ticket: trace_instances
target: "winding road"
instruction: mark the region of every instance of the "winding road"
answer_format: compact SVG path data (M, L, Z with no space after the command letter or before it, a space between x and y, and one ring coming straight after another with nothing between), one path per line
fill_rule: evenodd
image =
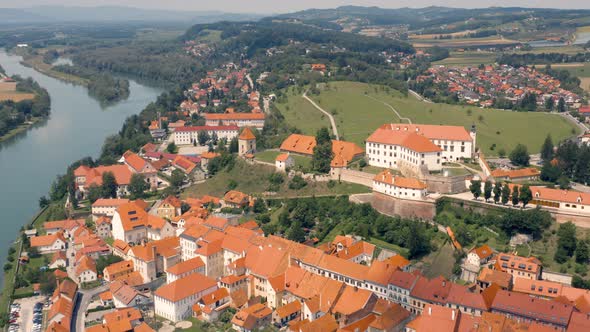
M412 123L411 119L403 117L399 114L399 113L394 107L387 103L380 100L369 95L364 95L367 97L383 104L392 110L397 116L401 121L407 121L408 123L409 124L413 124Z
M335 140L339 140L338 128L337 128L335 120L333 116L318 105L311 99L307 96L307 91L305 91L302 96L305 99L309 102L317 109L326 115L329 119L331 123L333 133L337 139Z

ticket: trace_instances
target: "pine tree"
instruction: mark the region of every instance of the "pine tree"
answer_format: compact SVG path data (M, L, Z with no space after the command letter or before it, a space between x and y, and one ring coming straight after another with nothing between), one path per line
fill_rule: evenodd
M554 146L552 140L552 138L550 134L548 134L542 146L541 151L541 158L544 162L548 162L552 160L553 158L553 154Z
M502 186L500 182L497 182L494 187L493 192L493 199L495 204L496 204L500 201L502 192Z
M501 200L503 205L506 205L509 201L510 193L510 189L508 185L509 184L504 184L503 189L502 187Z
M532 194L531 190L529 186L525 184L526 185L523 185L520 191L519 198L522 204L523 208L532 200Z
M513 205L514 206L518 205L519 201L519 190L518 186L514 186L513 189L511 197L513 199L511 200Z
M492 189L493 189L491 181L489 181L489 180L485 182L484 187L484 198L486 202L491 198L492 194Z

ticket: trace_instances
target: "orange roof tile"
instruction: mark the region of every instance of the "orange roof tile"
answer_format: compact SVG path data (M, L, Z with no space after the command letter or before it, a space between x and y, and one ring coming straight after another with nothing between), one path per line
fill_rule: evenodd
M136 246L131 248L130 255L145 262L150 262L157 258L153 254L165 257L171 257L179 254L180 241L178 237L171 237L160 240L149 242L147 244Z
M239 136L239 139L242 140L254 140L257 138L249 127L245 127Z
M65 238L64 237L62 232L61 231L51 235L47 235L35 236L30 238L30 246L33 247L40 247L52 245L54 243L59 240L61 240L64 244L67 243Z
M215 280L198 273L194 273L159 288L154 293L154 295L168 300L174 302L176 302L185 298L217 287L217 284Z
M76 275L79 275L78 276L82 273L86 271L91 271L95 273L97 272L96 269L96 263L93 259L89 257L84 255L76 267Z
M436 145L427 138L414 132L394 132L390 130L379 128L367 138L367 142L402 146L419 153L438 152L442 151L442 149Z
M333 309L333 313L338 313L344 315L350 315L361 310L365 307L372 296L376 296L368 290L363 289L359 289L356 287L349 286L345 286L344 290L341 295L338 299Z
M181 275L181 274L196 270L197 269L205 266L205 264L200 257L196 257L194 258L180 262L170 267L165 271L167 272L176 275Z
M326 314L321 317L309 323L300 325L299 330L302 332L333 332L337 330L339 326L337 321L335 319L331 314Z
M287 153L282 153L277 156L275 160L281 162L285 162L289 157L290 159L290 155Z
M202 116L207 120L224 120L228 121L237 120L265 120L265 113L206 113Z
M391 173L392 172L388 169L376 175L373 180L379 182L388 184L403 188L422 190L427 188L427 185L423 182L413 178L408 178L397 176Z
M114 275L126 272L130 272L133 271L134 265L132 260L128 260L130 261L122 261L111 264L108 266L104 268L104 274Z

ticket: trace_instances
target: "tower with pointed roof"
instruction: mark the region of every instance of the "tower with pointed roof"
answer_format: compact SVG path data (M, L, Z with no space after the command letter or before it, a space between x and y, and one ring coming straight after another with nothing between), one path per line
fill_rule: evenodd
M239 156L245 156L248 154L254 154L256 151L256 137L250 128L246 126L241 133L238 138L239 152Z

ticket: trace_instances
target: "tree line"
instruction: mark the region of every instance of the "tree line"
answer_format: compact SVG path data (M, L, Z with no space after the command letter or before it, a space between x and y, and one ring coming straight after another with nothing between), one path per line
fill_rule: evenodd
M127 79L117 78L110 74L105 72L99 72L95 70L75 65L58 65L53 67L54 70L80 77L89 81L87 87L90 95L95 97L102 103L110 103L126 99L130 95L129 82Z
M48 116L50 112L50 98L47 91L31 78L23 78L17 75L12 77L17 83L15 91L25 93L32 93L35 95L33 99L24 100L17 102L10 100L0 101L0 138L12 130L34 118L44 118Z

